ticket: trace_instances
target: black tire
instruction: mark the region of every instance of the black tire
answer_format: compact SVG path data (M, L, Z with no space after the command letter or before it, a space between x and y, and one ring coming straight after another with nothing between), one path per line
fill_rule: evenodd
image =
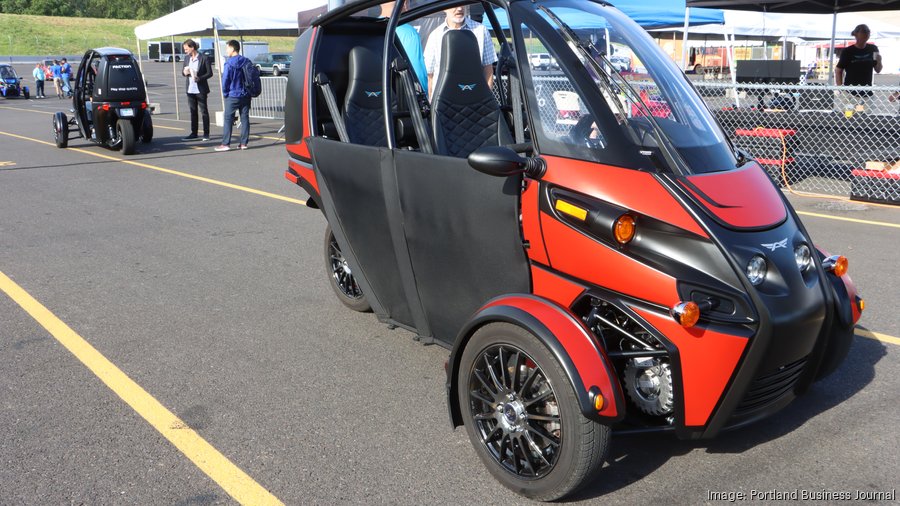
M371 307L353 275L335 239L330 226L326 228L324 247L325 266L331 287L340 302L350 309L359 312L371 312Z
M55 143L58 148L66 148L68 143L68 120L63 112L56 112L53 118L53 129L55 137Z
M23 92L24 98L26 99L30 99L30 92L28 89L24 89Z
M582 414L572 386L559 363L545 346L531 333L516 325L498 322L486 325L477 330L463 351L457 382L460 409L467 432L477 454L493 476L506 487L523 496L542 501L557 500L577 490L593 477L607 456L611 431L609 427L588 419Z
M281 71L279 67L278 66L274 66L273 69L273 76L279 76L281 75Z
M136 142L135 132L132 124L130 120L118 119L116 126L116 132L121 142L120 143L121 148L124 155L129 155L134 154Z
M146 144L151 142L153 138L153 126L151 116L149 112L145 110L142 124L140 138L142 142Z

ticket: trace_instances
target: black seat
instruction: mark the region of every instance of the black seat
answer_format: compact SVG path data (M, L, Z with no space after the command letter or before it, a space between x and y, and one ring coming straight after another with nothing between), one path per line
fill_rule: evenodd
M364 46L356 46L350 51L348 85L344 102L343 117L350 143L372 146L387 146L387 141L382 101L383 95L381 74L382 54Z
M508 126L502 117L499 104L485 81L480 50L475 36L470 30L449 30L442 39L440 74L436 83L432 99L432 123L437 153L457 157L466 157L475 150L483 146L512 144L514 142Z

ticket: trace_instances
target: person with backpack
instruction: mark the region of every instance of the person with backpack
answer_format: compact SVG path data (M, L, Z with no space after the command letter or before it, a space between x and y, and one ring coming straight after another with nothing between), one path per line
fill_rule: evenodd
M240 55L240 43L236 40L228 40L225 48L227 59L223 67L222 89L225 99L225 105L222 143L214 149L219 152L230 150L234 114L238 110L241 124L239 149L247 149L249 140L249 112L253 89L252 73L248 67L257 70L250 60ZM256 71L256 81L260 80Z

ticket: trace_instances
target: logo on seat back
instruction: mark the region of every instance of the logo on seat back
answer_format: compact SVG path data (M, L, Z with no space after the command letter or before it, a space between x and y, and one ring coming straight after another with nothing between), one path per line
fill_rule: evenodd
M787 248L787 238L780 241L772 243L764 243L760 245L769 249L773 252L779 248Z
M367 97L371 98L381 96L379 95L383 92L379 91L371 91L365 90Z
M462 83L458 84L459 88L463 91L472 91L476 87L476 83L468 84L460 84Z

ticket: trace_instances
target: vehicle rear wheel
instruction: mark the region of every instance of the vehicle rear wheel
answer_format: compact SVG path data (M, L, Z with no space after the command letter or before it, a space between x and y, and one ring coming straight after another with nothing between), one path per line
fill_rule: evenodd
M30 99L30 92L26 87L23 91L24 97L26 99Z
M459 406L468 435L480 458L494 477L512 491L533 499L548 501L559 499L575 491L587 482L601 466L607 455L610 436L610 428L582 416L573 388L558 361L534 335L517 325L497 322L486 325L477 330L463 351L458 378Z
M324 248L326 271L329 277L330 285L340 302L352 310L360 312L371 312L371 307L355 279L347 262L329 225L326 229Z
M53 127L55 138L55 143L58 148L66 148L68 143L68 120L65 114L61 112L56 112L53 118Z
M142 142L146 144L151 142L153 137L153 126L151 117L150 113L145 111L142 123L140 138Z
M275 76L279 76L281 75L281 71L279 67L278 66L274 66L273 69L273 75Z
M122 151L124 155L132 155L135 151L135 146L136 142L134 128L130 120L118 119L116 126L116 131L119 138Z

